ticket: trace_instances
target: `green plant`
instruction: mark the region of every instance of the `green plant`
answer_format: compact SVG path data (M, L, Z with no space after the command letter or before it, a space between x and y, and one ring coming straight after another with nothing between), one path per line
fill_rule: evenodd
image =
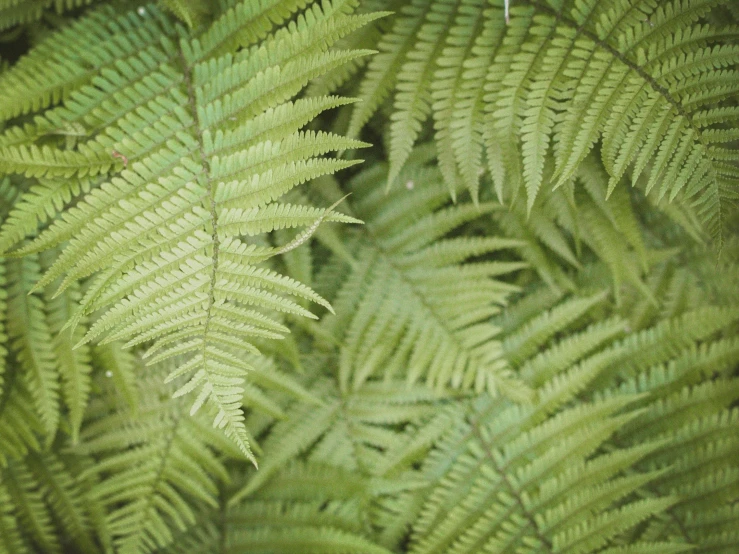
M0 552L524 553L735 552L739 544L739 379L739 242L736 217L739 14L732 1L515 1L508 22L502 0L338 0L18 2L0 0L0 33L13 60L0 64L0 282Z

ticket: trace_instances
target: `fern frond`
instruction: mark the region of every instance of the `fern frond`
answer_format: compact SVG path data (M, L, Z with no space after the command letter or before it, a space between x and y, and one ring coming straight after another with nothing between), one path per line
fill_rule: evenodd
M38 279L40 267L37 257L29 257L7 264L13 286L9 292L8 311L8 332L12 347L23 371L20 376L33 396L35 408L49 437L53 438L59 425L60 413L59 378L53 346L52 334L47 321L43 303L39 295L29 294L34 282Z
M359 87L373 103L354 108L351 130L358 131L392 87L395 93L390 142L391 176L396 176L425 119L429 81L434 101L432 111L440 167L452 191L461 181L475 197L485 156L499 199L516 196L520 174L526 187L528 213L545 182L545 167L552 155L556 165L554 188L569 183L590 151L600 142L602 161L609 175L609 195L628 172L633 183L644 180L647 193L657 199L680 197L680 202L694 207L704 225L720 244L738 185L735 149L737 118L731 104L737 97L735 27L707 24L706 20L712 9L727 3L719 0L676 0L660 5L649 2L516 2L508 23L501 5L487 7L476 1L419 1L413 4L414 19L404 13L396 17L393 38L399 46L385 54L393 57L389 66L407 69L399 79L385 79L370 65ZM382 95L370 93L381 85ZM444 19L456 11L454 22Z
M426 19L417 34L417 41L407 55L407 59L398 73L397 91L394 100L394 112L390 128L389 169L388 183L393 183L407 160L427 118L431 111L431 83L436 60L441 53L445 43L445 37L457 12L458 5L444 2L429 3L430 10L425 14ZM421 11L427 3L416 1L409 9Z
M0 4L0 30L7 29L16 25L30 23L42 19L44 12L53 10L55 13L60 14L66 11L76 9L93 3L96 0L4 0Z
M217 482L227 480L227 474L222 461L211 450L224 449L232 456L239 456L239 451L225 443L220 434L209 426L204 415L190 416L182 401L171 401L170 392L161 383L161 372L146 372L138 377L137 390L139 400L137 414L131 414L122 402L116 402L114 397L101 397L94 407L91 419L82 431L80 444L74 449L76 453L92 456L97 462L86 471L85 476L95 476L99 481L90 494L106 511L106 523L117 549L122 552L147 552L171 544L174 529L183 530L194 521L193 502L216 506Z
M2 506L0 514L0 546L3 552L27 552L29 551L24 544L19 531L20 527L18 524L13 508L10 497L1 480L0 483L0 506Z
M30 451L37 451L41 449L41 445L38 436L44 434L44 427L34 409L32 395L24 388L19 375L13 375L13 380L6 385L3 396L0 400L0 439L2 439L0 450L0 467L6 466L10 460L21 458Z
M77 287L73 286L66 290L60 295L52 299L47 288L45 301L49 330L53 339L52 345L57 363L61 382L61 394L67 408L72 442L77 440L91 389L90 375L92 371L90 348L86 345L79 348L74 348L75 344L84 336L86 328L85 321L73 330L65 329L66 322L74 315L77 309L81 294Z
M334 487L324 488L322 495L328 497L323 503L314 499L303 500L300 493L291 488L292 481L288 470L276 480L280 499L273 499L268 496L242 503L237 506L220 508L221 524L217 526L213 525L212 518L214 512L203 514L195 527L177 538L178 547L166 551L177 552L183 547L189 552L211 552L224 543L234 552L270 552L274 553L313 552L387 554L391 552L375 542L363 524L362 519L366 511L361 502L354 499L346 499L334 494ZM348 475L337 474L335 469L325 466L321 470L338 477L351 479Z
M2 552L61 552L70 549L86 553L95 552L98 547L95 540L94 513L99 507L87 497L85 488L74 473L78 468L74 460L67 460L53 453L32 453L21 459L15 460L0 471L0 495L5 496L4 507L10 507L12 511L3 518L4 531L1 539L6 547Z
M342 390L358 390L366 380L381 375L406 378L410 384L422 379L439 389L451 384L455 388L509 392L513 394L526 394L517 388L502 357L501 344L495 339L498 329L487 321L515 288L494 278L523 267L514 261L496 261L496 252L517 246L517 242L495 237L443 238L459 226L501 207L493 204L445 206L447 193L437 174L427 176L427 184L419 190L397 190L385 196L382 168L378 167L357 177L352 186L355 193L351 200L354 212L366 222L366 231L354 249L360 262L348 273L337 298L337 317L326 318L322 324L343 341L339 379ZM469 259L489 255L489 261L462 263Z
M430 486L400 501L397 510L409 512L400 518L413 527L409 552L508 552L519 547L584 552L617 551L682 551L694 545L700 548L713 529L708 523L687 530L696 509L712 513L704 519L719 522L737 497L736 444L727 435L738 414L732 406L739 394L733 371L739 361L739 350L731 329L739 314L735 307L706 306L685 311L643 330L634 330L609 307L603 305L604 297L559 301L557 295L546 289L540 294L525 296L521 304L496 321L503 329L513 365L519 367L521 376L537 390L537 402L529 407L482 396L468 403L459 402L447 417L451 418L423 462L422 472ZM731 517L710 540L717 548L731 549ZM433 428L409 429L407 442Z
M201 0L161 0L161 4L191 28L196 27L209 13L209 8L207 3Z
M424 3L420 10L413 4L406 6L402 4L396 7L400 15L390 31L384 34L378 46L379 54L370 61L367 68L367 78L363 80L358 96L361 101L352 113L347 133L351 137L355 137L388 95L397 78L397 73L400 68L403 58L410 48L416 34L421 26L425 12L429 10L429 3Z
M323 380L310 390L323 402L320 406L303 402L292 405L287 419L277 422L264 443L265 462L229 500L232 507L245 498L264 494L264 490L274 490L274 485L269 484L276 474L284 475L284 468L297 459L307 457L311 464L328 465L339 471L373 476L372 467L382 467L380 452L400 447L401 436L396 430L398 426L419 421L429 416L437 396L425 387L418 386L409 388L402 382L395 381L366 383L361 389L351 393L342 393L332 384ZM331 358L322 362L333 363Z
M0 84L5 100L0 111L0 119L4 120L58 103L76 87L90 83L95 76L109 70L114 72L117 60L136 62L144 53L144 58L152 55L154 60L162 58L158 53L162 31L173 28L154 10L144 10L143 14L133 11L121 17L111 6L102 6L77 22L43 41L25 57L22 64L14 66L13 71L4 72L0 78Z
M241 411L242 381L251 368L233 348L251 337L279 337L286 329L271 318L274 312L311 315L289 297L300 297L327 304L305 286L256 265L303 243L323 221L357 221L326 210L275 203L280 196L307 180L354 164L320 156L328 152L366 145L328 133L298 130L319 113L346 102L333 97L292 100L312 78L370 51L332 51L328 48L345 34L371 20L372 16L352 16L342 1L312 6L297 14L303 3L244 2L221 12L208 28L183 36L152 6L119 16L104 10L82 19L74 30L77 41L126 42L109 48L94 66L122 101L107 102L87 90L97 82L90 71L64 70L62 81L36 100L27 96L12 115L64 100L64 105L36 118L35 127L5 134L16 143L3 146L7 170L36 175L61 176L107 173L113 166L124 171L74 198L75 207L53 211L62 213L30 244L15 253L26 254L64 243L59 257L36 283L37 289L59 279L58 295L80 279L95 276L70 324L74 328L85 315L101 309L102 316L82 339L81 344L101 335L133 345L153 341L154 362L181 355L187 356L167 379L187 378L176 395L199 391L192 411L207 402L217 406L215 424L240 445L243 454L253 460ZM105 124L102 132L69 150L35 143L34 132L55 127L58 120L80 124L86 129ZM286 227L307 227L291 244L273 247L258 246L256 256L247 252L256 245L250 237ZM0 88L11 93L28 71L45 72L40 46L12 69ZM18 208L38 214L51 203L30 190ZM8 243L20 236L21 229L11 221L4 231ZM51 204L72 198L72 186L52 194ZM52 60L78 59L64 46ZM123 63L148 66L139 73L126 71ZM134 23L139 41L125 34ZM276 26L295 14L296 21L282 28ZM94 53L98 45L74 45ZM156 43L146 41L142 35L158 37Z

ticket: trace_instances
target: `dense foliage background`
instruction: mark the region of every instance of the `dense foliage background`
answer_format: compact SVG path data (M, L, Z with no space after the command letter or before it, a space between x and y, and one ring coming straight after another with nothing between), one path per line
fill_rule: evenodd
M739 549L739 226L735 203L739 189L739 7L733 0L462 0L160 0L0 0L0 469L0 552L365 553L736 553Z

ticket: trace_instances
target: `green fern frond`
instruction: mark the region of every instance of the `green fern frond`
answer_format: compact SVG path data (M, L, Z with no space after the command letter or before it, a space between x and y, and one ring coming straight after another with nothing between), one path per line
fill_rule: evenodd
M347 133L351 137L357 136L359 132L389 93L397 78L397 74L404 56L410 48L413 40L422 23L424 13L430 8L427 2L420 11L413 5L403 6L404 2L393 7L401 14L390 32L384 34L378 46L379 54L370 61L367 68L367 78L363 79L358 96L361 101L352 113Z
M363 511L360 502L333 498L324 502L302 501L299 496L287 494L289 498L282 500L260 499L244 503L232 508L221 508L221 524L217 526L212 523L212 513L204 512L196 527L177 537L177 546L165 552L212 552L221 545L227 545L230 552L241 553L253 552L276 553L309 552L357 554L390 554L390 550L383 548L370 538L361 521ZM329 488L327 496L332 496Z
M43 295L30 293L33 283L37 281L44 261L38 256L30 256L19 260L7 261L5 265L14 284L10 289L7 309L9 343L12 352L18 363L12 378L23 381L25 390L30 391L34 398L33 406L44 425L47 444L52 441L60 424L76 439L81 425L90 392L91 354L87 346L75 349L74 344L85 335L86 321L72 332L64 327L69 318L76 312L81 294L76 285L66 290L59 296L51 299L52 291L47 288Z
M437 174L424 174L425 184L418 190L406 190L415 183L413 173L408 174L409 187L385 195L382 168L378 167L356 177L351 186L353 211L366 222L366 229L353 248L360 262L347 274L336 298L337 316L324 319L322 325L342 341L339 381L343 390L358 390L367 379L381 375L406 378L410 384L422 379L440 389L450 384L456 388L507 392L522 395L502 358L501 346L495 338L498 330L486 321L499 310L514 287L493 278L522 268L514 259L495 261L496 252L518 246L516 242L496 237L444 238L448 233L483 214L500 209L496 204L446 206L447 191ZM463 263L469 258L489 256L487 261Z
M40 267L37 257L29 257L8 263L8 270L14 285L9 292L8 307L8 332L13 350L18 359L22 371L19 378L23 379L34 400L34 406L49 437L53 438L59 425L60 411L59 378L53 346L53 339L46 316L43 303L39 295L29 294L40 273Z
M189 355L167 378L188 377L176 395L199 391L193 411L208 401L218 407L215 422L252 459L240 405L243 378L252 368L231 351L253 337L279 337L287 330L269 316L276 311L311 316L288 297L300 297L327 304L308 288L255 265L305 242L322 221L357 221L328 211L273 202L301 182L354 164L320 156L328 152L365 145L328 133L298 130L319 113L346 101L330 97L292 101L310 79L370 51L329 51L328 46L372 17L347 15L343 1L311 6L286 28L274 27L296 11L297 5L246 2L224 12L201 34L184 39L153 6L120 16L98 11L75 26L76 40L90 40L92 44L74 47L96 52L93 41L125 42L127 46L111 47L99 61L96 71L129 102L109 102L87 91L97 83L91 72L68 69L55 90L34 101L26 96L17 111L36 109L64 98L64 105L36 118L36 130L5 134L17 141L49 127L54 120L81 123L87 130L104 122L103 132L69 150L51 146L12 144L2 148L7 170L51 177L107 173L113 166L124 171L75 199L70 188L61 192L65 200L74 198L76 206L66 209L29 245L16 253L25 254L66 242L56 260L35 285L37 289L59 279L58 295L80 279L95 275L72 322L72 330L85 314L103 311L81 344L101 335L132 345L154 341L155 363L174 356ZM307 231L283 247L258 246L247 238L285 227L306 227ZM13 69L0 86L11 94L26 72L46 67L35 50ZM24 196L20 207L41 213L35 189ZM136 33L157 36L157 44L122 35L137 20ZM21 234L12 221L4 234L10 241ZM122 62L147 66L141 73L125 71ZM236 53L224 51L231 44L243 47ZM72 55L63 49L56 56Z
M7 29L16 25L30 23L34 22L42 18L45 12L50 11L60 14L66 11L77 9L92 3L96 0L3 0L0 4L0 30Z
M0 552L454 554L559 552L576 554L735 553L739 544L739 374L739 241L737 237L737 79L739 8L726 0L242 0L28 0L0 0L0 369ZM361 169L354 150L367 147L369 164ZM722 247L718 260L710 236Z
M323 401L320 406L303 402L291 406L287 420L277 422L264 443L265 462L229 500L231 506L256 493L260 495L274 477L293 461L305 457L312 463L327 464L341 471L370 475L372 466L380 467L381 452L400 446L401 435L394 429L401 425L422 420L430 415L437 396L424 387L407 387L404 383L396 381L366 383L359 391L342 394L334 385L322 380L311 391ZM319 357L314 362L337 364L334 359Z
M0 467L6 466L10 460L21 458L30 451L37 451L41 449L41 445L38 436L44 434L44 427L34 409L32 395L25 389L19 375L13 375L13 380L7 383L0 401L0 437L2 441L0 449Z
M551 152L556 164L554 188L568 183L596 144L602 143L601 157L610 177L608 188L609 195L628 172L634 184L644 178L646 191L656 198L680 196L680 202L692 205L707 229L721 241L737 184L735 148L737 115L731 104L737 97L735 27L706 24L711 10L727 2L679 0L657 5L651 2L515 2L508 24L500 4L490 8L475 0L418 1L396 18L394 30L385 36L382 48L390 58L368 68L359 86L361 97L372 100L355 108L350 129L356 133L393 88L396 97L390 130L391 177L397 175L426 118L429 92L433 95L433 117L440 167L452 191L462 182L475 197L485 157L499 197L515 195L520 174L526 187L528 213L545 182L545 168ZM391 75L404 68L401 78L382 77L381 66Z
M73 443L77 440L87 404L91 388L90 376L92 371L90 348L86 345L75 349L75 345L84 335L87 327L84 321L73 330L64 328L67 322L75 313L78 308L81 292L77 286L72 286L53 299L48 288L46 292L45 303L49 328L52 337L52 345L57 363L61 382L61 395L67 408L71 435Z
M613 288L618 303L622 300L620 292L625 284L635 288L654 306L657 300L643 279L650 265L647 241L652 237L644 231L639 221L640 207L645 198L639 193L629 194L622 189L618 189L606 200L607 175L598 162L589 156L580 166L573 184L555 191L541 191L534 203L532 212L528 214L523 202L515 201L509 210L494 212L493 217L506 235L519 238L527 243L519 251L550 287L564 291L577 289L578 284L572 280L573 269L582 270L583 264L593 256L603 261L609 269ZM677 225L691 233L690 212L687 208L681 213L685 216ZM545 176L549 179L551 168L547 166ZM656 209L664 214L665 208L661 205Z
M733 518L726 512L737 497L736 442L728 438L737 416L734 405L739 393L733 373L739 361L739 347L732 330L739 314L735 307L691 307L667 320L656 316L652 327L634 331L613 306L604 305L604 297L563 300L547 288L525 297L495 320L503 330L512 365L519 368L520 376L537 391L537 402L527 407L485 396L453 406L444 425L432 418L407 431L409 445L425 433L434 438L432 450L425 455L421 475L430 485L413 494L395 498L396 517L413 529L408 552L508 552L519 547L583 552L612 551L682 551L687 548L731 550ZM695 522L695 509L712 514ZM403 446L396 457L410 448Z
M211 428L203 414L190 416L184 402L170 400L171 391L161 384L161 372L145 372L137 378L138 407L136 414L130 414L124 402L116 402L114 396L100 398L93 408L90 420L83 429L80 444L74 449L75 453L91 456L97 461L83 475L96 477L98 484L91 491L92 496L106 511L106 523L118 552L147 552L171 544L174 529L183 530L195 521L191 502L217 506L217 483L229 479L222 460L214 454L213 449L226 452L232 456L239 456L239 451L225 442L217 431Z
M60 552L70 550L86 553L96 552L94 513L100 507L86 495L85 488L74 473L78 468L73 460L68 461L52 453L31 453L24 458L14 461L0 471L0 495L5 496L3 506L11 509L3 519L4 530L0 544L3 552Z
M394 182L408 158L425 121L431 111L431 82L437 57L441 54L445 42L444 38L448 32L458 7L455 3L438 2L429 5L430 9L429 15L417 33L417 41L407 55L407 59L399 71L397 89L394 100L394 112L390 129L390 165L388 183ZM425 8L426 2L415 2L410 9L420 12ZM432 12L436 17L431 19Z
M23 542L19 531L19 527L10 497L2 482L0 481L0 541L0 546L3 552L22 552L27 551Z
M163 6L191 28L195 27L208 15L210 11L207 3L202 0L160 0Z

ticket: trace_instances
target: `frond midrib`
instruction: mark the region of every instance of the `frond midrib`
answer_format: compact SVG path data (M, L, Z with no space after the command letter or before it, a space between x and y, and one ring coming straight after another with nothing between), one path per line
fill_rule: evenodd
M231 429L233 437L242 452L256 465L255 460L248 445L241 439L237 430L238 425L229 414L229 409L220 397L217 386L213 383L212 376L208 368L208 338L215 300L215 292L219 266L219 253L220 241L218 233L218 218L214 186L210 171L210 162L207 155L198 113L197 100L192 80L192 68L188 63L181 42L178 46L179 50L181 68L183 72L189 107L193 116L195 134L198 144L198 153L203 170L204 184L207 191L208 209L210 216L211 238L212 248L211 259L212 263L205 310L201 344L202 368L210 390L209 396L213 399L227 424Z

